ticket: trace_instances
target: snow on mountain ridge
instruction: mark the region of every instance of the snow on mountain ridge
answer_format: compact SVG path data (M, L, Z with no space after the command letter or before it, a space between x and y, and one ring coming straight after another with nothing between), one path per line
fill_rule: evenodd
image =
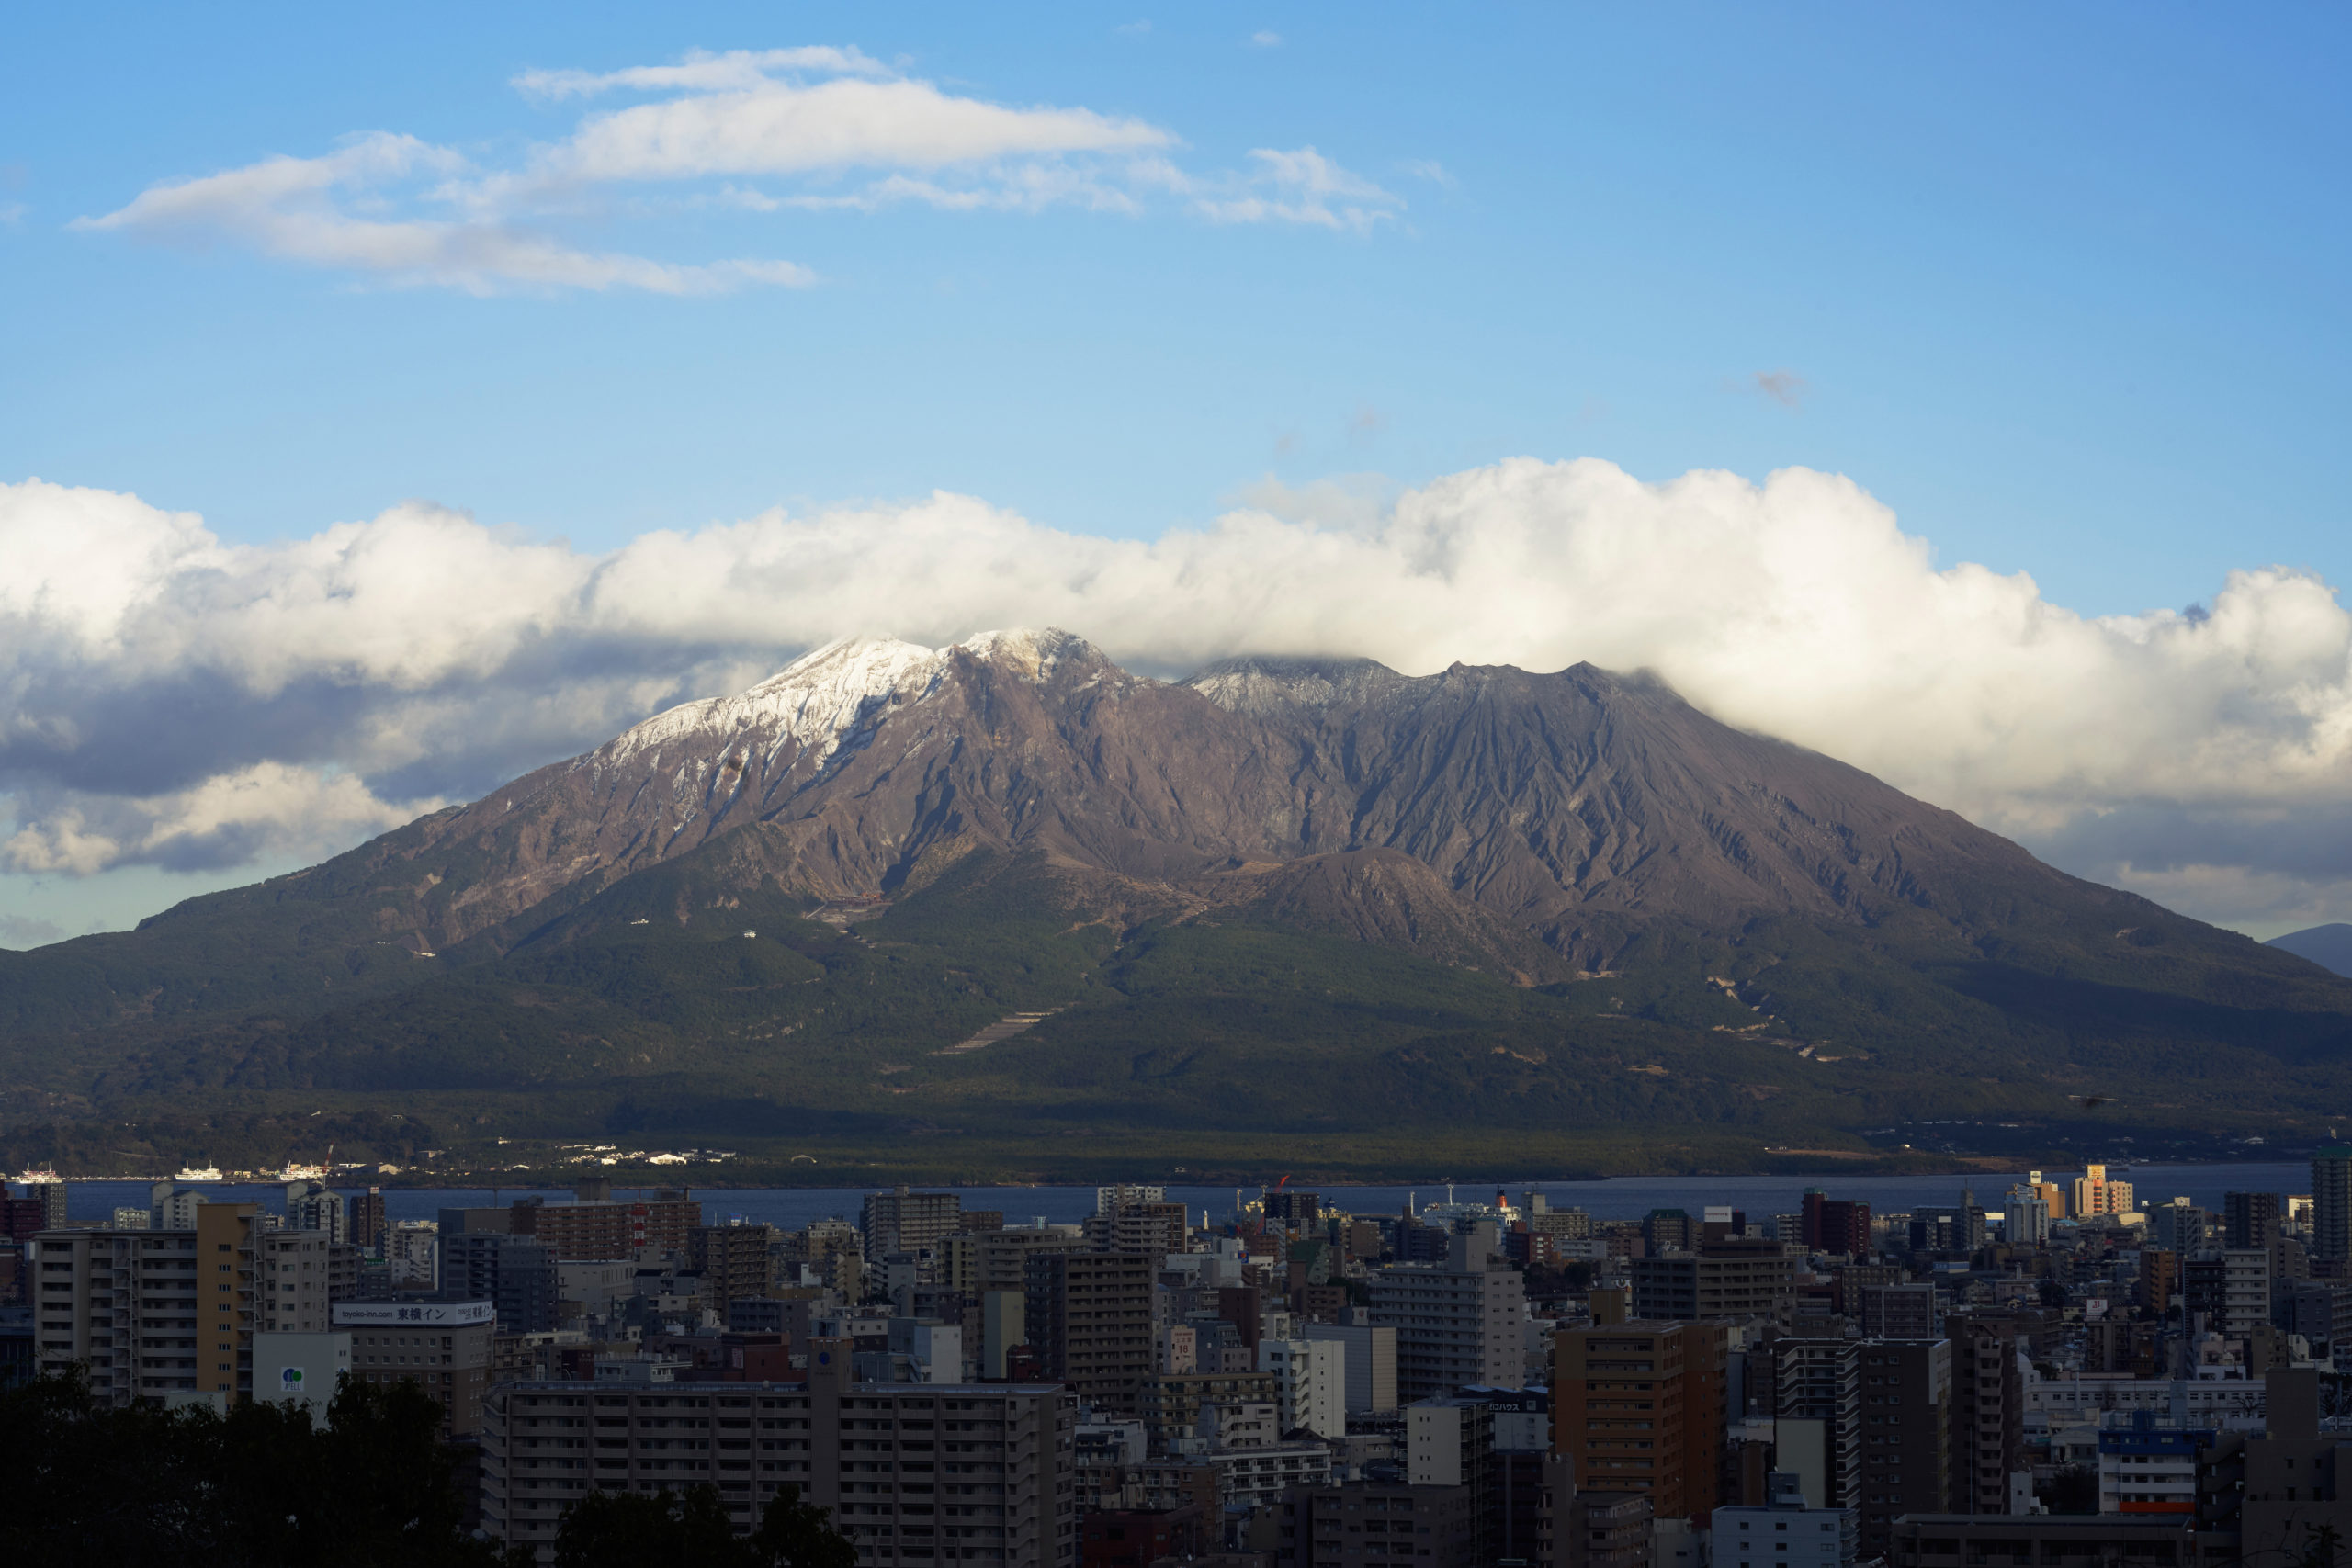
M734 695L691 702L650 717L591 754L589 761L601 765L619 761L671 742L715 733L728 737L764 734L770 761L794 741L821 762L854 735L888 711L922 703L937 691L957 649L1012 669L1033 682L1044 681L1062 660L1091 650L1084 639L1055 628L1014 628L980 633L961 644L934 649L888 637L843 637L810 651L776 674Z

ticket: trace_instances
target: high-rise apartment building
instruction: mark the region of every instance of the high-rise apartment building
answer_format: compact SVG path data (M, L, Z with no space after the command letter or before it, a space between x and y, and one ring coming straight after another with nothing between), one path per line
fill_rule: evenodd
M1860 1258L1871 1252L1871 1209L1867 1202L1829 1199L1822 1190L1813 1188L1803 1194L1800 1217L1800 1241L1809 1251Z
M1960 1316L1948 1321L1951 1367L1951 1447L1952 1512L1962 1514L2004 1513L2008 1508L2008 1476L2018 1468L2022 1441L2023 1389L2015 1327Z
M1524 1279L1497 1254L1492 1225L1482 1224L1471 1234L1453 1235L1447 1258L1442 1263L1395 1265L1376 1271L1370 1281L1372 1322L1396 1329L1398 1399L1405 1404L1450 1393L1465 1385L1514 1386L1523 1381L1525 1303Z
M767 1224L734 1224L723 1226L697 1226L688 1233L687 1260L690 1268L702 1276L704 1303L723 1316L733 1301L767 1294L771 1280L771 1247L780 1233Z
M1775 1421L1785 1438L1795 1438L1788 1427L1802 1423L1817 1429L1818 1442L1781 1441L1781 1469L1797 1469L1789 1461L1791 1451L1805 1448L1807 1464L1817 1468L1817 1474L1806 1475L1807 1490L1817 1506L1843 1509L1858 1508L1861 1495L1863 1441L1860 1342L1848 1337L1781 1337L1770 1342L1775 1374Z
M1399 1407L1396 1376L1396 1331L1394 1325L1373 1324L1363 1308L1342 1310L1340 1324L1301 1324L1300 1332L1309 1341L1331 1341L1343 1346L1346 1412L1351 1416L1393 1411Z
M282 1230L259 1233L257 1239L258 1264L255 1300L256 1325L265 1332L311 1334L329 1332L331 1309L336 1300L350 1292L347 1286L339 1290L334 1276L335 1245L322 1230Z
M861 1568L933 1567L946 1562L1076 1568L1075 1455L1077 1396L1056 1384L865 1384L850 1381L847 1342L816 1341L807 1382L684 1384L532 1382L501 1384L489 1403L483 1432L483 1528L500 1541L533 1546L546 1562L563 1511L591 1490L659 1492L713 1485L739 1532L749 1532L780 1485L792 1483L856 1544Z
M285 1228L321 1232L338 1243L351 1238L346 1201L344 1196L315 1179L288 1182L285 1186Z
M2129 1181L2109 1178L2105 1165L2094 1164L2086 1167L2085 1175L2074 1181L2074 1213L2077 1217L2119 1214L2133 1212L2134 1188Z
M1055 1251L1036 1253L1026 1259L1024 1326L1043 1375L1069 1382L1090 1405L1133 1412L1141 1382L1154 1372L1153 1288L1157 1259L1146 1254Z
M1342 1438L1347 1433L1347 1382L1345 1367L1346 1344L1329 1339L1264 1339L1258 1345L1258 1370L1273 1374L1276 1384L1275 1395L1283 1434L1303 1428L1327 1438Z
M438 1217L440 1234L445 1239L461 1234L504 1234L533 1237L546 1244L556 1258L567 1260L616 1260L649 1256L684 1255L690 1231L702 1223L701 1206L682 1191L663 1190L649 1201L546 1203L537 1199L521 1200L505 1208L442 1209Z
M92 1392L101 1402L119 1407L179 1392L216 1393L236 1401L251 1392L251 1336L255 1326L257 1206L247 1203L192 1204L190 1227L157 1232L43 1231L28 1245L26 1254L39 1364L46 1371L60 1371L76 1361L87 1363Z
M902 1183L889 1191L865 1195L861 1223L866 1258L877 1259L893 1253L913 1253L934 1248L942 1238L957 1231L961 1223L961 1200L954 1192L917 1192Z
M1794 1295L1797 1261L1781 1242L1743 1239L1702 1244L1695 1250L1631 1259L1632 1311L1635 1317L1651 1321L1689 1321L1758 1317L1787 1318Z
M2313 1258L2341 1259L2352 1257L2352 1147L2339 1146L2317 1150L2312 1157L2312 1223L2310 1253Z
M1161 1201L1118 1202L1109 1210L1100 1210L1084 1222L1085 1245L1096 1250L1145 1253L1156 1258L1187 1251L1187 1212L1182 1204Z
M1952 1426L1951 1418L1952 1346L1939 1338L1864 1340L1860 1347L1862 1428L1860 1548L1861 1558L1891 1561L1894 1520L1906 1514L1950 1512Z
M349 1238L359 1246L364 1253L377 1257L386 1257L390 1228L390 1223L384 1197L379 1187L370 1187L366 1193L353 1196L349 1201Z
M1860 1328L1864 1337L1900 1340L1930 1339L1941 1337L1942 1315L1939 1297L1931 1282L1865 1286L1860 1292Z
M2027 1172L2027 1181L2021 1185L2030 1193L2043 1200L2052 1221L2067 1218L2065 1189L2058 1181L2045 1180L2042 1172L2034 1170Z
M1637 1322L1561 1330L1554 1337L1554 1452L1568 1459L1579 1492L1644 1495L1657 1518L1687 1518L1702 1527L1715 1502L1724 1423L1725 1331L1713 1324Z
M2233 1337L2242 1337L2271 1322L2271 1248L2266 1247L2204 1248L2189 1255L2182 1264L2183 1290L2188 1311L2208 1330Z
M2279 1193L2231 1191L2223 1195L2224 1245L2231 1248L2268 1248L2280 1235L2284 1207Z
M2020 1188L2012 1190L2004 1202L2004 1242L2013 1247L2040 1247L2047 1245L2050 1238L2051 1213L2047 1202L2036 1194Z
M1417 1568L1473 1568L1483 1560L1478 1552L1480 1502L1470 1487L1358 1483L1342 1485L1294 1486L1283 1492L1279 1508L1279 1562L1285 1568L1356 1568L1363 1562L1411 1560Z

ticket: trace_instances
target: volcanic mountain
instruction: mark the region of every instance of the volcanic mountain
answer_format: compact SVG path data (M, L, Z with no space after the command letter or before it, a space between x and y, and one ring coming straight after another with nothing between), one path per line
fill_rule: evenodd
M770 1106L773 1135L819 1136L817 1100L887 1126L1066 1121L1219 1127L1251 1073L1340 1072L1347 1082L1297 1083L1291 1121L1327 1130L1395 1123L1406 1085L1441 1125L1622 1126L1628 1114L1851 1130L1956 1103L2047 1120L2129 1090L2153 1126L2211 1111L2174 1080L2236 1063L2228 1100L2250 1114L2330 1095L2352 1030L2352 985L2305 961L2048 868L2018 846L1827 757L1723 725L1641 674L1463 666L1412 678L1363 660L1238 659L1173 684L1127 673L1075 635L994 632L941 649L866 637L830 644L749 691L663 712L606 743L300 874L186 903L130 931L0 958L0 1011L24 1074L76 1111L166 1095L530 1094L550 1133L666 1095L680 1126L726 1102ZM999 1016L1046 1020L960 1051Z

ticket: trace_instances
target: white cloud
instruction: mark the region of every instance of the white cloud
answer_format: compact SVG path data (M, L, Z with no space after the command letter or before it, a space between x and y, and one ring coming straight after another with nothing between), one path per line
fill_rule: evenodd
M266 761L202 780L187 790L147 798L77 795L18 805L19 817L32 819L0 841L0 873L87 876L129 864L152 864L187 870L242 864L266 858L319 859L446 804L435 799L396 804L378 799L356 775Z
M1194 209L1216 223L1274 222L1311 225L1362 233L1396 216L1405 202L1374 183L1351 173L1310 146L1292 151L1253 149L1248 172L1218 188L1213 184L1187 181L1183 187L1194 193Z
M691 51L678 65L628 68L601 74L573 70L532 70L514 76L512 84L527 97L543 102L616 90L705 92L757 88L777 73L809 73L835 75L890 75L888 69L853 47L810 46L770 51Z
M356 197L375 202L414 175L458 174L466 165L457 154L408 137L379 133L358 138L337 153L309 159L277 157L219 175L153 186L114 213L74 220L74 228L91 231L123 230L182 243L231 239L274 256L334 269L381 276L397 284L448 286L483 294L509 285L598 290L625 288L668 294L720 293L749 283L803 287L816 280L809 269L788 262L739 260L684 266L629 254L584 252L498 217L390 220L355 216L348 204Z
M1153 197L1175 192L1198 214L1220 222L1282 222L1363 231L1403 204L1313 150L1255 152L1246 171L1192 175L1169 162L1177 136L1140 118L1069 107L1001 105L900 74L851 47L815 47L691 54L679 63L610 71L531 70L514 78L516 88L537 104L633 93L648 100L587 114L563 138L537 146L511 168L480 169L457 150L386 130L356 135L335 152L313 157L276 156L220 173L154 185L120 209L72 225L195 245L226 241L279 258L389 281L470 290L627 288L670 294L719 293L749 285L805 286L817 280L806 265L773 258L682 263L582 246L561 232L610 213L614 187L662 187L650 211L718 205L750 211L876 209L912 201L944 209L1033 212L1057 206L1135 214ZM738 184L747 180L787 182L780 193Z
M1261 485L1214 526L1137 542L1060 532L961 495L659 532L600 558L512 537L422 502L275 547L228 547L194 518L118 494L27 482L0 491L0 786L17 793L16 862L66 869L228 840L194 805L233 780L254 801L300 794L271 763L322 781L292 821L348 821L353 837L419 800L473 795L535 763L586 748L664 702L740 687L815 641L865 630L942 643L991 626L1055 623L1089 635L1123 660L1170 673L1238 650L1361 652L1413 672L1463 661L1654 669L1717 716L1832 753L2092 871L2245 924L2266 910L2334 909L2352 883L2352 816L2340 800L2352 759L2352 617L2324 581L2275 566L2232 573L2201 618L2169 611L2094 619L2046 602L2030 577L1935 563L1928 547L1849 479L1797 468L1756 482L1713 471L1644 484L1606 462L1515 459L1390 495L1372 478L1295 490ZM133 803L130 827L105 817L104 801Z
M1271 30L1261 29L1250 35L1249 41L1252 46L1262 49L1278 47L1284 41L1280 34Z

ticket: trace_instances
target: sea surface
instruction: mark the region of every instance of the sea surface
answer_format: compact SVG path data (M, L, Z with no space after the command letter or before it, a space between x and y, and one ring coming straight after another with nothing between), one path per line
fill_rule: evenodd
M1879 1213L1957 1203L1964 1189L1990 1209L2025 1172L1856 1178L1834 1172L1813 1176L1646 1178L1502 1183L1514 1204L1529 1190L1542 1192L1554 1208L1580 1207L1600 1220L1638 1219L1655 1208L1680 1208L1695 1213L1707 1204L1727 1204L1753 1219L1798 1211L1804 1190L1817 1186L1835 1197L1865 1201ZM2109 1174L2133 1182L2142 1207L2180 1195L2217 1212L2227 1190L2308 1193L2311 1169L2305 1162L2109 1167ZM733 1218L795 1230L824 1218L858 1219L865 1192L882 1189L713 1189L693 1190L711 1224ZM967 1208L1003 1211L1008 1223L1077 1223L1094 1209L1094 1187L1019 1186L921 1190L957 1191ZM1369 1216L1447 1201L1492 1201L1497 1188L1489 1186L1299 1186L1321 1194L1325 1207ZM569 1188L511 1187L495 1189L385 1189L390 1219L434 1219L443 1207L500 1206L536 1194L554 1203L571 1200ZM106 1223L118 1206L146 1208L149 1184L137 1181L77 1181L68 1184L68 1220L77 1223ZM1170 1186L1167 1195L1216 1224L1264 1190ZM267 1211L283 1213L283 1186L206 1183L203 1190L213 1201L255 1201ZM615 1189L616 1199L650 1195L655 1189ZM2044 1179L2067 1182L2080 1170L2048 1170ZM337 1190L355 1195L368 1189L338 1185Z

